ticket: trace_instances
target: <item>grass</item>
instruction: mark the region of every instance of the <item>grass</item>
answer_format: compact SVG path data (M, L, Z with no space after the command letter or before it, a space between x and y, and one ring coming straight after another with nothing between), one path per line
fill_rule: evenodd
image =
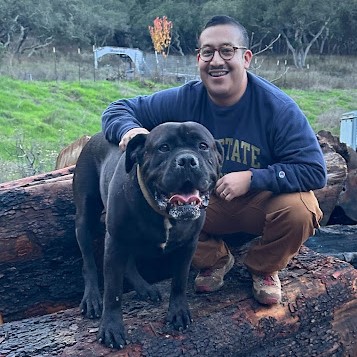
M106 108L109 103L119 98L127 98L142 94L148 94L168 86L148 81L119 81L115 82L101 81L74 81L70 82L60 81L23 81L0 76L0 136L1 141L0 152L0 182L13 179L30 174L52 170L58 153L62 148L83 135L91 135L100 130L100 119L102 111ZM296 100L308 118L315 131L322 129L329 130L338 136L339 120L342 113L357 109L357 89L310 90L292 89L284 90ZM31 171L23 169L31 165Z
M12 138L20 133L29 141L36 140L44 145L57 143L65 145L85 134L92 134L100 130L100 117L102 112L109 103L118 98L130 97L140 94L148 94L160 88L153 85L147 86L139 82L129 83L95 82L91 81L83 82L28 82L0 77L0 86L2 90L0 94L0 120L2 144L0 148L0 157L8 159L7 154L11 153L12 143Z
M341 115L346 112L357 110L357 90L336 90L338 89L320 91L312 90L308 91L288 89L284 91L293 98L299 105L307 117L315 132L317 132L322 129L331 131L335 135L339 135L339 127Z

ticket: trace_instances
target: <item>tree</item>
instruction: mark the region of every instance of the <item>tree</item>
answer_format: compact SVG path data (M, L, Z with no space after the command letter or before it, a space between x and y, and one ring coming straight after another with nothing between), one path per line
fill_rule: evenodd
M102 46L112 42L116 31L127 31L129 27L129 12L135 0L123 2L112 0L103 0L99 3L93 0L51 0L47 1L35 0L9 1L0 1L0 44L12 54L20 54L27 53L31 55L34 51L52 44L90 44Z
M154 26L148 26L153 45L155 50L155 54L161 53L165 59L168 54L168 52L171 41L171 30L173 26L172 22L168 20L166 16L161 17L163 18L156 17L154 21Z
M333 0L316 0L312 2L308 0L287 0L279 2L274 1L252 0L254 1L242 0L245 4L244 9L244 18L250 19L250 26L257 29L258 33L266 33L270 32L274 36L281 34L285 40L288 50L293 54L294 63L297 68L301 68L305 67L307 56L314 44L327 28L330 23L331 9L333 6Z

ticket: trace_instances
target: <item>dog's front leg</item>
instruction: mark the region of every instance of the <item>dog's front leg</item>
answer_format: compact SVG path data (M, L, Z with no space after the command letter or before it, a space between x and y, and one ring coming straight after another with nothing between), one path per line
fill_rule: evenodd
M106 236L104 262L104 284L103 307L103 312L98 334L98 340L109 348L122 348L126 343L126 339L122 313L123 280L128 257L128 253L117 237L112 237L108 232Z
M169 306L166 320L177 330L181 330L185 329L190 325L192 321L186 295L187 283L190 267L196 244L193 243L188 246L183 247L173 253L173 261L171 290Z
M152 301L157 302L161 300L161 296L160 292L157 287L149 284L140 274L137 269L135 258L131 256L128 261L125 276L136 292L139 297L144 300L149 299Z

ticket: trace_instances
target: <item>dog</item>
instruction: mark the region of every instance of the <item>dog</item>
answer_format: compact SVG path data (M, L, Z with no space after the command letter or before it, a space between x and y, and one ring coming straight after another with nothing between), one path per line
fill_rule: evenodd
M84 294L80 306L82 314L89 318L101 317L98 335L98 340L108 347L120 349L127 343L122 314L123 279L126 278L140 297L156 301L161 299L158 289L146 282L137 269L135 261L140 258L165 254L172 254L172 278L169 305L166 319L170 326L177 330L186 329L192 321L186 297L186 287L191 262L205 218L205 211L211 194L219 177L222 163L223 150L221 145L203 125L193 122L176 123L168 122L155 127L149 134L139 134L130 140L124 153L115 145L108 142L102 133L95 134L84 147L77 161L73 182L73 191L76 210L76 235L83 259ZM106 227L103 270L104 280L103 305L100 292L93 248L93 233L104 209L106 216Z

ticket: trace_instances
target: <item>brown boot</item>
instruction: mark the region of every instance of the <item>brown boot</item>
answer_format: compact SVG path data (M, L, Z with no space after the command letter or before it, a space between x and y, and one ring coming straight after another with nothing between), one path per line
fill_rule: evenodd
M235 260L233 255L229 252L228 256L222 258L218 261L216 265L210 268L201 270L198 274L195 279L194 286L196 293L204 293L213 292L219 290L223 286L224 282L224 276L231 270L234 265Z

